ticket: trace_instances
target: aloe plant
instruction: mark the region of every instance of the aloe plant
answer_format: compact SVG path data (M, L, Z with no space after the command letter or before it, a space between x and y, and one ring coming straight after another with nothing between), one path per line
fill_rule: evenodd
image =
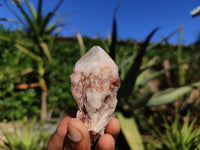
M40 86L42 90L41 95L41 119L46 119L47 113L47 107L46 109L47 101L47 94L48 88L47 84L48 76L49 75L51 71L50 67L53 61L53 59L51 55L51 50L53 45L54 37L52 35L56 30L65 25L60 21L64 18L58 18L57 16L57 19L53 21L52 20L61 4L62 4L63 0L58 1L58 3L53 10L48 13L44 15L43 16L42 9L43 0L38 0L38 5L36 10L33 4L29 0L25 0L25 2L27 9L23 7L22 6L21 2L17 0L12 1L20 12L21 12L21 17L18 13L17 14L13 8L9 5L7 0L3 0L8 9L16 16L17 20L21 23L26 34L30 37L30 41L25 41L22 39L18 39L16 38L15 40L11 39L1 36L0 39L3 40L14 43L15 48L23 52L24 53L34 61L36 66L37 66L35 71L39 74L37 78L39 82Z
M167 121L167 119L163 114L163 118L162 116L164 122L161 128L160 128L153 122L151 129L151 133L153 133L154 140L155 141L150 143L157 149L174 150L199 150L200 148L200 128L198 127L194 128L194 126L197 120L197 118L194 118L191 122L191 113L188 113L185 120L183 124L179 122L179 118L177 115L173 121Z
M147 47L151 38L158 29L159 28L155 28L149 35L138 51L138 52L135 57L128 72L126 73L125 78L121 81L121 85L118 92L118 99L119 103L117 109L123 112L125 108L127 100L131 95L133 91L136 81L137 77L140 73L140 67L142 63L142 60L144 56L147 49ZM130 149L135 150L144 150L143 143L138 129L133 116L131 117L133 118L127 118L123 116L125 115L121 113L117 113L117 115L116 115L119 119L121 126L121 128L127 142L128 142ZM113 22L112 39L110 47L110 51L109 53L112 59L115 61L116 53L117 34L116 21L116 17L115 15L118 7L117 6L114 13ZM132 135L134 131L135 135Z
M137 54L129 70L126 75L124 80L121 83L121 85L118 93L120 101L121 99L123 100L128 99L128 98L131 94L134 88L136 80L140 72L140 67L142 63L142 58L144 57L146 50L147 47L151 38L158 29L159 28L155 28L149 35L146 39L144 43L142 45L140 49L139 49Z
M199 82L184 86L176 88L168 89L168 88L163 91L156 92L152 90L146 86L148 82L154 79L159 77L167 72L167 71L179 68L181 68L181 64L188 63L193 60L190 58L185 60L181 58L182 44L180 39L183 37L182 32L182 28L177 29L165 37L158 43L149 45L149 41L158 29L159 28L155 28L147 37L145 41L141 45L135 54L129 57L120 64L119 63L119 68L120 74L124 66L125 67L128 68L127 66L128 64L129 68L121 79L121 83L120 88L118 92L118 102L117 111L122 112L121 116L125 117L129 116L129 119L135 120L134 109L144 107L148 107L157 106L174 102L176 100L186 94L190 92L196 87L199 87ZM154 63L144 68L145 69L141 69L142 61L145 56L147 51L149 51L154 48L173 35L178 32L180 33L179 38L179 45L178 49L179 53L178 60L177 64L175 64L168 68L157 71L151 76L147 78L142 74L147 70L152 69L156 64ZM116 19L114 15L113 24L112 39L110 49L110 56L115 60L117 54L116 51L116 39L117 39ZM126 140L130 142L130 137L125 135ZM143 92L141 95L139 92L142 88ZM124 124L124 119L120 124ZM122 125L122 131L125 130ZM200 57L195 57L196 60ZM141 144L143 142L138 142ZM131 134L134 136L134 133ZM133 150L136 148L132 148Z
M28 120L28 118L26 116L21 123L19 122L14 123L12 124L13 128L13 132L12 130L8 130L4 128L0 128L3 134L6 139L0 139L4 142L2 143L0 143L0 148L2 148L6 150L37 150L43 150L45 149L50 137L50 134L42 129L43 125L43 124L36 123L36 119Z

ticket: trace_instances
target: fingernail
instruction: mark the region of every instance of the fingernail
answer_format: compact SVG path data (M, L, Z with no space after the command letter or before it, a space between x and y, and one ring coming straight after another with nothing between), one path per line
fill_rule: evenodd
M69 124L68 127L68 134L67 135L70 140L74 142L79 142L80 141L82 137L81 138L81 133L74 127L72 126L74 125Z

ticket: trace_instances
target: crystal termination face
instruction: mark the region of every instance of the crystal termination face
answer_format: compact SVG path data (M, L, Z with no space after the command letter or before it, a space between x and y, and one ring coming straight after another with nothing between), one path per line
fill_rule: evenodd
M71 79L71 91L76 102L78 106L77 117L78 118L83 121L87 128L90 134L91 144L104 133L105 128L112 116L115 110L117 103L117 91L119 87L120 83L120 79L118 73L118 68L116 64L102 48L98 46L94 46L78 61L76 63L73 72L70 77Z

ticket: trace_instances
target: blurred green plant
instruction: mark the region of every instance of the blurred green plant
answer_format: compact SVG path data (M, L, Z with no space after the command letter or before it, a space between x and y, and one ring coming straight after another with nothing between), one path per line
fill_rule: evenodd
M33 89L27 89L26 91L20 90L16 90L15 88L15 84L19 82L20 79L22 84L23 82L24 84L24 80L19 78L21 74L25 68L30 68L32 62L27 60L29 60L27 56L20 51L16 50L12 44L11 46L8 42L0 40L0 44L1 48L0 53L0 115L0 120L17 120L21 119L24 115L28 116L35 115L40 115L40 110L36 108L40 105L40 101L38 101L38 96L35 90ZM16 39L21 38L23 32L19 31L14 31L14 32L9 30L3 29L0 33L1 36L3 36Z
M43 125L44 124L37 123L37 121L35 118L31 120L30 120L26 117L21 121L23 122L19 122L13 123L13 131L3 128L0 128L6 140L2 139L1 140L5 143L0 144L0 148L2 148L6 150L44 150L46 147L50 137L50 134L42 129Z
M144 147L142 137L140 133L136 122L134 118L128 118L124 116L119 112L115 113L115 116L119 119L120 123L121 130L124 135L125 139L126 139L129 146L131 150L144 150ZM133 132L134 134L134 135L132 134Z
M126 74L124 79L121 80L121 84L118 93L118 103L119 101L118 108L116 108L124 114L122 115L122 114L117 116L118 117L121 124L124 124L124 126L121 126L123 132L128 143L129 143L129 147L133 150L142 150L144 149L143 142L139 133L140 133L135 122L135 120L133 114L133 110L130 114L130 110L132 110L131 106L126 104L128 103L126 102L130 101L130 96L132 95L136 81L137 78L140 73L140 67L142 63L142 60L144 56L148 45L150 40L153 35L158 29L159 28L157 28L153 30L146 39L138 51L132 63L130 68ZM148 96L152 95L150 91L147 96ZM130 117L126 119L123 115ZM134 141L135 144L130 144ZM129 128L127 130L127 126L128 124Z
M182 55L183 51L183 47L182 49L183 43L183 30L181 26L180 29L178 44L177 57L177 62L180 63L184 60L181 59L183 59L182 57L183 53ZM184 85L185 83L185 78L186 70L184 69L184 65L180 65L178 68L179 72L178 70L178 74L179 78L178 77L179 81L179 85Z
M12 3L18 8L21 13L22 16L19 16L10 6L7 1L8 0L4 0L4 2L8 9L14 14L25 30L25 33L31 38L26 38L29 40L17 39L11 39L7 37L3 36L0 36L0 39L3 40L10 42L14 45L15 48L19 50L25 54L30 58L33 60L33 64L32 69L37 74L36 76L42 90L41 95L41 119L44 120L47 118L47 100L48 82L48 78L53 70L51 70L51 65L53 61L51 54L54 38L55 37L51 35L58 29L65 25L59 22L64 18L58 18L54 21L52 21L52 20L61 4L62 4L63 0L60 0L53 10L48 13L44 16L42 13L42 0L38 0L37 12L30 0L25 0L25 3L27 8L22 7L22 3L17 0L13 0Z
M84 45L83 38L79 32L77 32L76 35L80 48L80 56L83 56L84 55L86 50Z
M182 87L174 88L173 90L169 90L167 85L163 91L167 94L157 94L159 90L159 87L155 90L146 85L147 83L152 80L162 76L167 72L174 69L179 68L181 72L183 70L179 67L184 63L187 63L194 60L191 58L187 59L183 59L181 55L182 48L182 44L183 43L179 42L178 52L178 61L174 65L167 68L162 69L158 70L153 69L160 65L153 59L157 56L153 57L152 61L154 61L153 63L148 60L150 62L146 62L147 65L144 64L144 60L147 53L158 46L162 41L166 41L170 37L179 31L180 33L179 39L183 38L181 32L182 34L182 28L177 29L166 37L165 37L159 42L155 44L151 44L149 47L149 42L152 37L159 28L155 28L147 37L145 41L140 44L139 48L137 48L137 52L132 54L133 55L124 60L119 65L119 69L121 80L121 84L118 93L118 102L117 111L123 112L121 114L124 118L129 117L126 119L120 120L122 124L128 124L128 119L133 119L132 122L136 122L133 120L141 120L135 116L135 109L139 108L157 106L171 103L190 92L195 88L200 86L199 82L195 83L191 83L190 85ZM117 45L117 41L116 20L115 15L113 21L113 26L112 39L110 49L110 56L115 59L118 54L117 53L116 46L112 45ZM130 133L127 133L133 135L128 137L124 131L124 136L127 141L132 141L130 137L134 136L134 133L139 133L139 131L132 133L131 134L131 130L128 131L122 127L122 131L125 130ZM154 70L154 73L149 77L144 76L144 72L148 70ZM142 145L142 143L139 138L135 138L139 140L134 142L139 143ZM128 142L131 149L138 149L131 146L130 142ZM145 149L141 145L140 149ZM180 82L184 82L182 78ZM132 124L133 128L136 124ZM123 68L127 68L124 71ZM199 56L195 58L196 60Z
M155 93L150 99L147 103L147 106L151 107L156 106L158 106L174 102L176 100L184 95L188 94L188 93L197 88L200 87L200 83L199 82L195 82L197 83L194 83L190 85L182 86L178 88L169 88L163 91Z
M40 99L40 94L41 90L40 87L34 88L29 87L23 90L15 89L19 85L33 83L38 82L37 77L37 72L34 60L29 57L21 51L16 50L13 44L4 40L0 40L0 47L1 45L0 55L0 118L1 121L5 119L9 121L12 120L18 120L23 118L24 115L30 117L35 116L40 117L40 108L41 104ZM51 65L51 69L50 73L47 77L48 92L47 95L48 101L47 105L48 111L48 120L52 117L61 117L60 115L67 111L76 107L75 102L70 92L70 80L69 76L73 70L73 66L80 56L79 51L79 46L77 40L74 38L55 38L53 46L52 56L54 60ZM1 37L8 37L14 40L18 39L22 39L25 41L30 39L21 31L12 31L4 29L0 32ZM91 43L91 39L87 39L86 44Z
M119 119L121 126L122 131L127 142L128 142L129 146L132 150L142 150L144 149L143 144L143 142L139 133L139 131L135 122L134 117L130 114L127 116L132 116L132 118L128 118L124 117L126 108L125 108L126 103L133 91L138 74L139 76L140 71L140 67L142 63L142 60L145 54L148 45L151 38L158 29L159 28L155 28L149 35L139 49L128 71L123 79L121 77L121 84L118 93L118 105L117 110L122 112L124 114L118 113L116 115ZM112 39L109 53L111 57L115 62L116 54L117 34L117 26L115 13L116 15L117 6L114 12L113 23ZM137 135L132 135L135 134Z
M199 150L200 148L200 127L198 126L195 127L195 124L197 120L197 118L191 118L191 113L188 113L183 123L180 122L178 116L175 117L174 121L168 121L166 117L163 115L162 117L164 122L161 127L152 120L154 120L152 116L151 119L151 126L152 127L148 128L152 130L149 132L153 133L153 140L149 141L148 142L148 147L151 147L157 150L159 149L172 150ZM176 116L178 114L177 112Z

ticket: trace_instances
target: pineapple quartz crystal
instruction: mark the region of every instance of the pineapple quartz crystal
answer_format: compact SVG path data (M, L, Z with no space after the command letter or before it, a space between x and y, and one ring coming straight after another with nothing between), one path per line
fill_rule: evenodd
M102 48L98 46L94 46L81 58L76 63L73 72L70 77L71 79L71 91L76 102L78 106L77 116L76 117L83 121L87 128L90 134L91 143L94 143L100 136L104 134L105 128L112 116L115 110L117 103L117 93L120 83L120 79L118 73L118 68L116 64Z

